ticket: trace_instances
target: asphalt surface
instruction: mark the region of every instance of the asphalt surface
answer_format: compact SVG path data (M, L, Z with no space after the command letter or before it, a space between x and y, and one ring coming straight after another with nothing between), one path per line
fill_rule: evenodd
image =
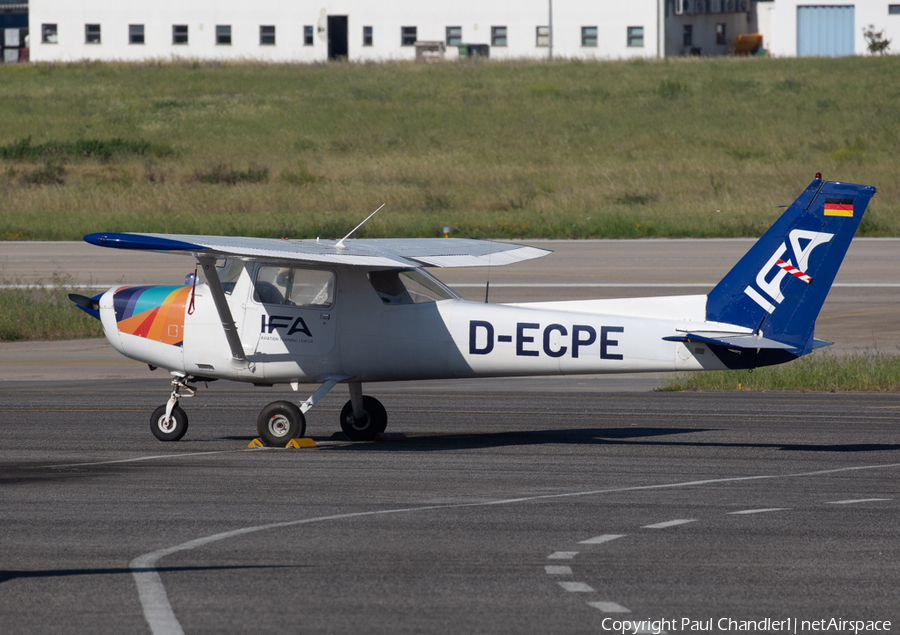
M366 444L331 439L347 391L338 387L307 414L307 432L319 447L299 450L248 449L260 408L277 399L304 399L315 387L259 389L216 381L183 404L191 420L187 436L179 443L160 444L149 432L149 413L167 399L167 377L119 356L101 341L0 344L0 510L0 633L284 633L619 633L622 620L649 621L626 630L814 632L806 620L861 620L895 633L900 623L900 495L900 396L893 394L657 393L658 376L542 378L366 385L365 390L385 403L393 439ZM752 241L717 241L603 241L536 243L556 251L545 259L504 268L437 272L471 299L483 299L485 281L491 280L491 302L707 292ZM821 316L816 336L834 340L838 350L900 350L900 251L896 240L855 241ZM0 244L0 272L6 280L50 282L54 271L71 270L80 284L172 283L193 267L184 259L145 253L148 262L132 262L126 253L73 243ZM829 632L853 632L853 626L837 624ZM776 627L764 620L798 620Z
M900 397L895 395L602 393L534 389L527 393L452 384L370 386L389 411L389 430L407 438L365 444L330 440L346 395L334 390L308 416L308 431L319 448L247 450L259 408L287 392L212 385L185 405L192 421L182 442L162 445L149 434L148 413L164 399L165 382L84 382L49 385L7 382L0 389L5 439L0 452L3 564L0 573L0 633L278 632L349 633L609 633L617 620L675 620L665 631L688 632L681 620L802 620L826 619L900 622L900 544L898 480L900 473Z

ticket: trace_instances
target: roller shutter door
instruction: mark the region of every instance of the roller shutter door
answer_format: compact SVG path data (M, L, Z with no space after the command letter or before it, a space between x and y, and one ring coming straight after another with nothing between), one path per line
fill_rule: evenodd
M846 6L797 6L797 46L798 56L824 56L833 57L854 55L854 5Z

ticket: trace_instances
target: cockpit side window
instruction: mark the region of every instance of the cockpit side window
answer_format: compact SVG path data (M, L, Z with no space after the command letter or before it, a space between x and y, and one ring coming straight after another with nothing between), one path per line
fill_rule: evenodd
M396 305L401 304L417 304L433 302L449 299L459 299L459 295L454 292L448 287L422 269L414 269L404 270L390 269L392 270L370 271L368 276L372 285L384 304Z
M385 270L383 271L373 271L368 274L373 287L381 299L384 304L414 304L413 300L402 283L399 278L399 271L395 270Z
M334 273L330 271L287 267L261 266L257 273L253 296L255 301L265 304L269 304L324 308L332 305L334 301Z

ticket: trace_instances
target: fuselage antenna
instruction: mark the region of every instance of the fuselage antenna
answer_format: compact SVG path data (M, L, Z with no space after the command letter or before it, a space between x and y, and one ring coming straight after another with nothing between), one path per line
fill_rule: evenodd
M386 205L383 204L371 214L339 241L335 246L338 249L346 249L345 245L343 244L345 240L364 224L379 211Z

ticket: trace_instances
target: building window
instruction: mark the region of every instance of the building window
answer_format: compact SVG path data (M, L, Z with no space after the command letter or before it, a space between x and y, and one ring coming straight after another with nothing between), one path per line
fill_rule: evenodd
M173 25L173 37L172 44L177 45L188 44L188 25Z
M42 43L58 43L58 39L57 24L42 24Z
M722 45L726 44L726 23L717 23L716 26L716 45Z
M893 5L888 5L888 11L889 15L900 15L900 4L891 4Z
M401 27L401 46L414 46L417 40L417 27Z
M538 26L536 29L536 47L549 47L550 43L550 26Z
M491 28L491 38L492 46L499 47L507 47L507 26L495 26Z
M231 25L216 25L216 45L232 45Z
M582 47L598 47L598 30L596 26L591 27L582 27L581 32L581 42Z
M144 24L130 24L129 27L129 44L145 44L144 28Z
M683 26L683 46L693 46L692 35L692 25L688 24Z
M373 26L363 26L363 46L373 46Z
M314 33L313 26L307 24L304 28L304 46L313 46L313 35Z
M446 29L446 44L448 47L453 46L457 46L462 44L462 27L458 26L448 26Z
M627 32L627 43L628 47L644 47L644 27L640 26L636 26L634 27L628 27Z
M260 45L275 45L276 41L275 36L275 26L260 26Z
M88 44L101 44L101 26L98 24L85 24L85 42Z

